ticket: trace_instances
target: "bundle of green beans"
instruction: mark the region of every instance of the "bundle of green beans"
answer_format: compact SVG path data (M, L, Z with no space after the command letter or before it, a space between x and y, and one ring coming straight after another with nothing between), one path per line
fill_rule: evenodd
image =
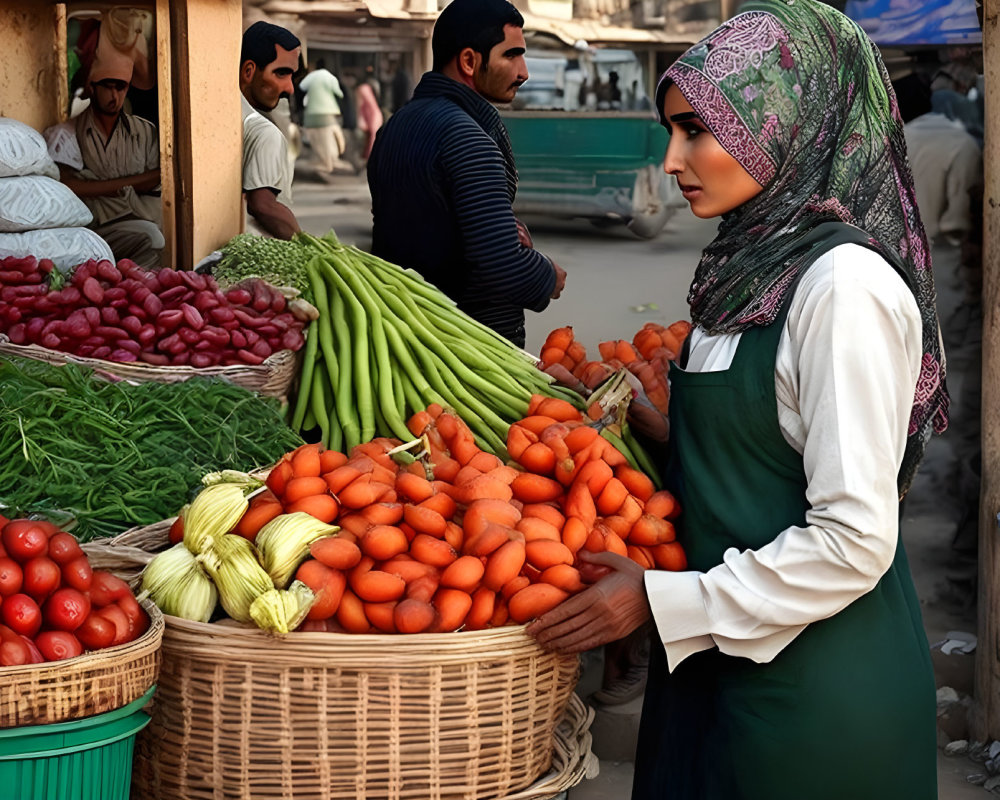
M279 402L218 379L196 378L177 384L145 383L136 385L97 378L90 370L75 365L55 366L37 361L4 357L0 361L0 510L7 517L41 514L71 530L81 540L117 534L134 526L152 524L175 514L190 498L205 473L229 468L244 471L269 465L303 442L285 423Z
M308 329L297 398L291 424L296 431L318 427L327 446L343 450L378 436L412 438L405 424L410 415L434 403L453 408L471 428L481 448L506 458L505 439L509 424L525 416L532 393L561 397L583 409L585 400L576 393L553 383L551 377L536 368L531 357L506 339L462 312L451 299L418 275L351 246L343 245L329 233L322 239L303 234L296 237L316 251L307 266L312 293L321 316Z

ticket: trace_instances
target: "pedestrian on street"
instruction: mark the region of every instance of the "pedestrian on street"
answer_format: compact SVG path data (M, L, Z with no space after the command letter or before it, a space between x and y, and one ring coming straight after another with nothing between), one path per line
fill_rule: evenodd
M676 528L689 562L686 572L645 571L628 559L607 553L582 558L612 571L528 627L544 647L578 652L625 636L652 615L656 630L636 754L633 799L870 800L936 798L935 684L927 641L898 526L899 499L910 485L930 434L946 427L948 402L928 249L906 160L901 118L879 52L856 24L819 0L763 0L753 2L673 63L658 86L655 107L671 133L665 163L698 218L722 217L717 235L703 252L688 296L694 328L677 365L671 367L670 456L666 479L683 509Z
M525 341L525 308L540 312L564 289L565 271L533 247L527 229L516 220L512 208L517 185L517 174L508 134L493 103L510 103L528 76L524 55L523 17L507 0L454 0L440 14L432 34L433 70L423 75L409 102L393 115L378 134L368 167L374 221L373 252L388 261L412 268L455 300L464 311L523 348Z
M310 144L323 172L329 174L333 172L334 168L346 165L341 159L346 150L345 136L341 124L341 110L339 102L344 96L339 80L326 68L324 59L317 59L316 67L298 84L305 92L304 126L307 130Z
M248 214L256 225L247 225L256 232L287 240L301 229L289 206L292 180L285 138L277 126L262 115L274 110L282 98L287 98L294 93L292 77L298 69L301 49L300 41L287 29L259 20L245 31L242 41L239 78L243 125L242 187Z

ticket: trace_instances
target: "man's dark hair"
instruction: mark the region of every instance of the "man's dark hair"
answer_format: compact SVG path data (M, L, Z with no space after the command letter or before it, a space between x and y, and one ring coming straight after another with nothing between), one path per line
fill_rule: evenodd
M290 51L301 46L300 40L293 34L285 28L263 21L258 21L249 27L243 34L240 61L241 67L248 60L252 60L258 69L263 69L276 60L277 56L276 45L280 45L284 50Z
M434 26L432 37L433 71L440 71L463 49L469 47L483 56L483 69L485 70L491 50L505 39L504 27L509 24L523 29L524 20L520 12L507 0L454 0L441 12Z

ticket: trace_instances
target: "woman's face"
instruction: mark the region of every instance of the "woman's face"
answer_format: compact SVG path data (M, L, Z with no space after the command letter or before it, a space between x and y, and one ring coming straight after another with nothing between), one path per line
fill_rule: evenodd
M674 175L695 216L706 219L722 215L740 206L761 192L763 188L743 167L738 161L725 150L696 113L676 85L671 85L665 95L663 112L671 134L664 162L664 171L669 175Z

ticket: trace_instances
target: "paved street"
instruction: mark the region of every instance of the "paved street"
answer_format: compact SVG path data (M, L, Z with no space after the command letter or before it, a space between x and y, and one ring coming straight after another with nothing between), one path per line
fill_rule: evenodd
M569 323L594 357L599 340L631 337L648 319L666 324L687 316L686 291L701 248L714 235L715 223L699 220L685 210L677 213L655 240L640 240L624 229L598 229L585 222L526 217L537 246L569 272L564 295L541 314L528 314L527 349L536 353L549 330ZM921 601L929 640L937 643L953 630L976 633L973 590L974 560L957 555L951 544L962 512L954 478L961 470L955 456L961 437L969 432L954 422L950 431L934 441L904 509L903 534ZM306 165L298 170L294 193L296 215L305 229L321 235L332 227L342 240L367 249L370 245L370 199L363 176L335 176L327 183L314 177ZM961 305L962 288L955 277L956 250L935 253L939 301L949 358L949 384L956 413L966 402L965 391L980 365L968 331L976 327ZM940 800L973 800L990 796L984 789L967 782L967 775L986 772L981 763L938 755ZM601 763L601 776L570 791L568 800L592 800L628 797L632 763L607 759ZM934 653L939 686L949 686L966 695L972 692L972 655L945 655ZM628 721L619 721L622 732L630 730ZM593 668L583 678L593 682Z

